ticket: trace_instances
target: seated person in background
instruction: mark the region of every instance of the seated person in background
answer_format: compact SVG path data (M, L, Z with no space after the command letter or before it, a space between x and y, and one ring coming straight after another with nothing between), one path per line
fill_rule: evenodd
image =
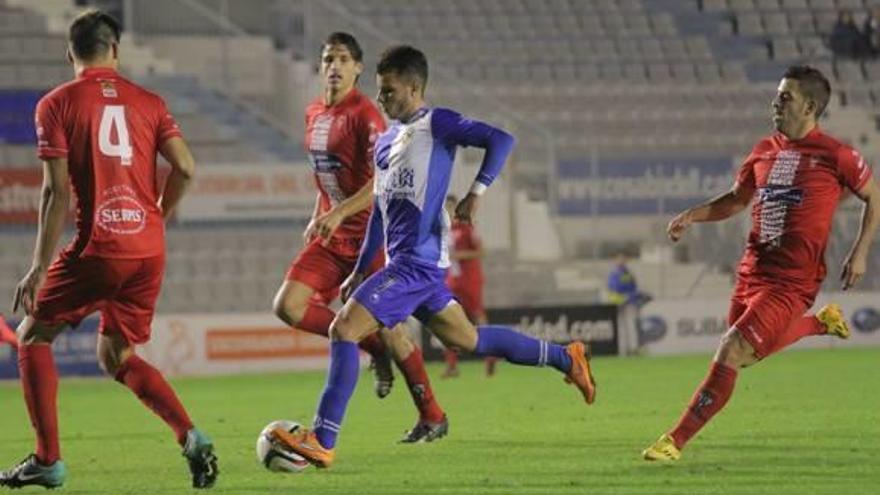
M864 35L858 28L856 24L852 13L848 10L843 10L839 11L838 19L832 31L829 41L829 46L834 54L836 56L844 58L858 58L864 55L867 43Z
M608 301L612 304L620 306L625 305L632 305L641 307L653 298L649 295L639 291L635 277L629 269L627 265L628 258L627 254L621 252L616 255L614 267L609 274L607 281Z

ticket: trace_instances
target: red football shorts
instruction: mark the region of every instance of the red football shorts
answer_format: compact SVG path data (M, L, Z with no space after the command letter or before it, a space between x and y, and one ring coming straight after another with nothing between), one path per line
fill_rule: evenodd
M469 319L473 322L477 322L485 312L482 296L482 292L479 287L475 288L456 287L452 286L451 290L456 299L462 307Z
M150 340L151 324L164 273L165 257L161 255L151 258L133 259L75 258L62 256L55 260L48 269L47 278L37 296L35 320L51 325L64 323L76 326L83 319L95 311L101 311L101 321L99 331L103 334L121 334L130 344L141 344Z
M300 282L315 290L314 298L318 303L329 304L339 296L339 287L354 270L357 262L357 257L341 255L324 246L319 238L309 243L292 262L286 274L286 280L292 280ZM366 271L368 276L382 268L385 263L384 253L380 251Z
M774 347L777 339L791 325L803 316L812 304L815 296L806 294L791 287L738 279L728 314L728 324L736 328L755 350L756 357L763 359Z

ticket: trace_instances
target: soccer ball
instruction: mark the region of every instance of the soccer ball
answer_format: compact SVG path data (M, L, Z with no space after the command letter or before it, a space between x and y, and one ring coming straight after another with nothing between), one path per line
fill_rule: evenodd
M301 428L300 424L293 421L283 420L270 422L260 433L256 443L256 453L258 461L269 470L275 472L282 472L297 473L302 471L309 466L309 462L302 457L294 453L276 448L271 439L271 431L276 428L283 428L291 433L295 433Z

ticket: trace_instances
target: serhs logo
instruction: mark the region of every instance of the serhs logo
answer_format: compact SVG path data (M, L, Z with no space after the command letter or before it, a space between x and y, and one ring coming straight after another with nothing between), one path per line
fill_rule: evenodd
M114 83L111 81L107 81L104 80L100 81L102 96L108 98L116 98L118 95Z

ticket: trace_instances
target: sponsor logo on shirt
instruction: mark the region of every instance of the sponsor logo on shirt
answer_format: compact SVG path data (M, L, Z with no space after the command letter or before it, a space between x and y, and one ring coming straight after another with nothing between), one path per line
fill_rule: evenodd
M117 98L118 94L114 84L112 81L101 80L100 82L101 88L102 96L106 98Z
M137 234L145 229L147 213L138 201L135 193L127 186L117 186L104 191L101 203L96 207L95 222L101 228L116 234L126 235Z
M759 200L763 202L767 202L769 201L783 203L789 205L800 205L803 199L803 191L801 188L780 186L775 186L770 185L759 189Z
M390 172L380 174L380 178L382 186L382 197L387 200L394 199L404 199L415 200L415 170L411 167L401 167L388 171Z
M783 150L778 153L770 172L766 186L760 189L759 200L761 205L760 220L760 242L773 245L778 245L784 232L786 220L789 207L800 204L803 198L803 191L792 187L801 159L800 152L792 150Z

